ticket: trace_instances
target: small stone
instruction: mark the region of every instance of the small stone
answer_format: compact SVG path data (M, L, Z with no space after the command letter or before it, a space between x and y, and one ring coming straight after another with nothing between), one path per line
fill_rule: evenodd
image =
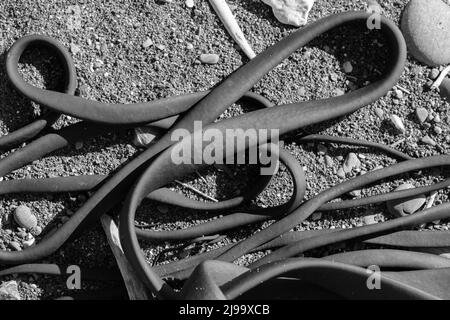
M186 46L187 50L191 50L190 51L194 49L194 47L192 43L188 42L187 41Z
M369 216L364 216L363 219L364 224L369 225L374 224L378 223L377 222L375 218L375 215L367 215Z
M73 43L71 43L70 46L70 50L74 56L75 55L78 54L80 51L81 53L81 48L77 45Z
M31 234L35 236L39 236L42 232L42 228L39 226L37 226L31 229Z
M403 99L403 92L401 90L397 89L395 91L394 89L394 94L396 98L401 99Z
M435 80L437 79L440 73L438 69L437 68L433 68L430 72L429 77L430 79Z
M219 59L219 55L215 54L201 54L199 58L202 63L207 64L214 64L218 63Z
M442 129L440 127L436 126L434 128L434 132L439 135L442 133Z
M326 154L328 150L327 147L321 144L320 143L317 147L318 154L320 155L324 155Z
M83 147L83 142L79 141L75 143L75 149L78 150L82 149Z
M361 164L361 163L358 157L355 153L349 153L344 163L343 168L343 169L345 173L349 173L354 169L360 168Z
M337 88L333 90L333 95L336 96L341 96L345 94L345 91L341 89Z
M9 245L11 248L12 249L16 251L20 251L22 250L20 245L19 243L15 241L11 241L9 244Z
M32 236L29 240L23 241L23 245L24 249L28 248L34 245L35 243L35 238L33 237Z
M354 190L348 193L350 194L350 195L354 197L360 197L361 195L361 190Z
M297 92L299 96L303 96L307 93L306 92L305 86L304 88L303 86L299 88Z
M325 163L327 167L332 167L334 164L333 160L329 155L325 155Z
M413 213L420 209L426 200L426 196L423 194L417 196L401 199L388 201L387 204L388 211L393 215L399 217L408 215ZM394 190L395 191L405 190L414 188L414 186L408 183L406 183L401 185Z
M138 127L134 129L134 131L133 144L137 147L146 147L150 145L159 134L159 132L155 129L151 127Z
M37 220L36 218L28 207L24 205L20 205L15 209L14 214L14 219L19 226L29 230L37 226Z
M163 50L167 47L166 46L162 44L156 44L155 47L160 50L162 51Z
M345 172L343 168L341 167L340 167L337 172L336 175L340 178L345 178Z
M337 74L333 72L334 73L329 74L331 75L329 76L331 81L333 81L333 82L338 80L338 78Z
M425 108L419 107L415 109L415 111L417 119L418 119L421 124L425 122L427 120L428 116L429 115L427 110Z
M18 236L23 239L27 237L27 235L28 235L26 231L22 230L18 232L17 235Z
M423 143L426 144L433 146L437 145L436 144L436 142L431 138L427 135L423 137L419 140Z
M307 21L309 13L314 3L314 0L263 0L264 3L272 7L272 10L276 18L282 23L292 25L297 27L305 25Z
M188 8L192 8L196 5L195 4L194 0L186 0L185 3Z
M7 282L3 282L0 286L0 300L21 300L20 294L18 289L18 285L16 281L12 280Z
M351 73L353 71L353 67L351 63L351 62L348 61L343 64L343 68L345 73Z
M392 124L398 132L405 133L406 131L402 120L399 116L395 115L391 115L389 118Z
M147 38L142 45L144 47L142 48L147 48L153 45L153 41L149 38Z
M381 119L382 119L384 115L384 111L380 108L376 107L378 108L375 108L375 113L377 116L378 117Z
M99 68L101 68L104 64L105 63L101 60L99 59L96 59L95 63L94 61L94 67L98 69Z
M439 114L436 114L434 118L433 119L434 122L436 123L440 123L441 122L441 118L440 118Z
M322 215L322 213L320 212L314 212L311 217L313 221L316 221L321 219Z
M411 0L407 5L403 13L401 23L401 28L407 44L409 53L418 60L430 66L444 65L450 63L450 41L447 40L450 38L450 6L441 0Z

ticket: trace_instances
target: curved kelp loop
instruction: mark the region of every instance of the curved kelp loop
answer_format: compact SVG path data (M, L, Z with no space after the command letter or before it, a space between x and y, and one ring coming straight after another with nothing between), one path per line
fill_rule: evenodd
M58 119L59 115L57 112L48 111L42 116L31 123L4 136L0 137L0 150L11 148L36 136L44 130L48 128ZM75 67L68 51L58 42L46 37L50 41L41 41L35 44L49 48L56 56L62 65L63 66L64 84L64 93L62 94L73 96L77 87L76 72ZM20 57L19 55L15 61L15 72L18 77L20 77L18 69L18 64Z
M18 68L19 59L26 48L32 45L41 45L53 48L65 63L66 74L70 79L69 85L70 90L75 90L75 73L72 60L66 49L56 40L46 36L40 35L30 35L17 40L9 50L6 59L6 71L9 79L15 89L28 98L57 112L73 116L82 119L105 124L128 125L144 124L177 115L187 110L205 96L206 92L201 92L184 95L175 96L149 102L132 104L120 104L104 103L86 99L79 97L39 88L26 83L20 75ZM261 97L259 102L264 104L268 101ZM253 99L258 99L258 95L253 94L249 97Z
M391 89L398 79L403 69L406 56L405 42L398 28L389 20L382 18L382 26L380 30L387 38L391 55L389 68L381 79L365 87L342 96L321 100L289 104L252 112L207 126L204 130L215 129L224 133L226 129L276 129L282 135L305 126L331 119L354 111L374 101ZM234 102L255 84L259 79L293 52L320 34L348 22L356 22L365 24L369 14L360 12L350 12L326 17L292 34L262 53L235 72L194 107L177 124L188 124L192 128L193 119L201 119L208 124L229 105ZM143 173L134 187L129 193L120 217L120 234L125 254L143 282L159 297L173 297L177 295L148 265L141 253L135 232L134 223L136 209L146 195L168 183L193 171L198 166L186 164L182 165L174 165L171 159L174 148L184 144L192 145L193 135L186 137L175 146L161 153ZM224 255L232 261L249 250L279 235L278 230L271 232L274 228L264 230L246 240L240 242ZM236 148L230 152L238 153L257 145L268 143L267 139L257 138L240 147ZM295 211L281 221L289 220L289 227L283 223L283 233L301 220L296 218ZM154 148L160 152L167 147L164 136ZM265 230L271 235L254 242ZM151 147L147 152L147 157L155 155Z

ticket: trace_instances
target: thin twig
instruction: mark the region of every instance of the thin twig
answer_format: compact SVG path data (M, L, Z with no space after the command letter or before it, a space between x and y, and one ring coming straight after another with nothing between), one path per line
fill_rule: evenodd
M433 84L432 83L431 90L437 89L440 86L442 82L445 78L448 73L450 73L450 65L443 69L443 70Z
M175 180L175 182L184 187L187 188L196 193L214 202L218 202L218 200L208 195L197 189L196 188L189 185L178 180Z
M202 181L206 184L208 184L207 180L196 170L195 172Z
M400 90L408 94L411 94L411 92L405 88L399 85L395 86Z
M405 140L405 138L403 138L399 140L390 145L390 147L394 148L395 147L404 142Z

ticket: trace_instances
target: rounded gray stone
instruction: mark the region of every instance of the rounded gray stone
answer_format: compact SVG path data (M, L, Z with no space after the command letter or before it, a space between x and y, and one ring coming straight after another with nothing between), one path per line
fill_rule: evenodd
M387 203L387 207L389 212L393 215L399 217L406 216L415 212L421 208L426 201L426 197L423 193L414 197L407 198L389 201ZM395 191L405 190L414 188L414 186L408 183L406 183L401 185L394 190Z
M436 66L450 63L450 6L445 3L441 0L411 0L407 5L403 13L401 24L401 28L407 44L409 53L418 60L430 66Z
M215 54L201 54L200 57L200 61L205 64L214 64L218 63L219 59L219 55Z
M20 205L15 209L14 214L14 219L19 226L24 228L28 230L32 229L37 226L37 219L28 207L24 205Z

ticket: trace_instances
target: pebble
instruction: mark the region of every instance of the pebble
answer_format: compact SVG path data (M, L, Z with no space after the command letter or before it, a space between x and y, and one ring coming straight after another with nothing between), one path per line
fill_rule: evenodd
M332 160L331 156L327 155L325 155L325 162L326 166L331 167L334 165L333 158Z
M375 113L380 119L383 118L384 114L384 111L380 108L376 107L378 108L375 108Z
M317 147L318 154L320 155L324 155L326 154L328 150L327 147L321 144L320 143Z
M399 217L408 215L414 213L422 207L426 200L426 196L423 194L413 197L395 200L389 201L387 203L387 207L389 212L393 215ZM414 186L408 183L406 183L401 185L394 190L395 191L405 190L414 188Z
M70 51L71 51L73 55L75 55L80 52L81 52L81 48L77 45L73 43L71 43L70 46Z
M354 197L360 197L361 195L361 190L354 190L348 193L350 194L350 195Z
M440 73L438 69L434 68L430 71L429 77L430 79L435 80L437 79Z
M199 58L202 63L207 64L214 64L218 63L219 59L219 55L215 54L201 54Z
M422 136L421 141L422 143L434 146L436 145L436 143L432 138L427 135L423 137Z
M338 78L337 74L333 72L334 73L331 73L329 77L331 78L329 79L333 81L333 82L338 80Z
M399 99L403 99L404 96L402 91L398 89L395 89L394 92L395 97Z
M15 241L11 241L9 244L10 247L16 251L20 251L22 250L20 245L19 243Z
M416 107L415 113L417 118L421 124L425 122L427 119L429 115L427 110L425 108L419 107L417 109Z
M297 92L299 96L304 96L306 94L306 90L304 86L303 86L299 88Z
M192 8L196 5L195 4L194 0L186 0L185 3L188 8Z
M156 44L155 47L160 50L162 51L163 50L167 47L166 46L162 44Z
M367 215L369 216L364 216L363 219L364 224L369 225L378 223L377 222L375 218L377 216L373 215Z
M42 228L39 226L37 226L32 229L31 230L31 234L35 236L39 236L42 232Z
M315 0L263 0L264 3L272 7L272 10L276 18L282 23L292 25L297 27L305 25L307 21L309 13L313 5Z
M24 205L20 205L15 209L14 214L14 219L19 226L29 230L37 226L37 220L36 218L28 207Z
M145 40L143 44L142 43L143 48L147 48L153 45L153 41L149 38Z
M187 42L186 45L187 50L193 50L194 48L193 44L189 42Z
M18 285L16 281L12 280L7 282L3 282L0 286L0 300L21 300L20 294L18 289Z
M434 132L439 135L440 134L442 133L442 129L440 127L436 126L434 128Z
M345 172L343 168L341 167L340 167L337 172L336 175L341 178L345 178Z
M361 163L358 157L355 153L349 153L343 165L343 169L345 173L349 173L354 169L360 168L361 164Z
M75 149L78 150L82 149L83 147L83 142L79 141L75 143Z
M104 62L102 60L98 59L96 59L94 63L94 67L97 69L102 67L104 64Z
M401 24L401 28L408 47L408 52L418 60L428 65L433 66L441 65L450 63L450 41L447 40L450 38L450 6L441 0L411 0L407 5L403 13Z
M343 64L343 68L345 73L351 73L353 71L353 67L351 63L351 62L348 61Z
M402 120L399 116L395 115L390 115L390 117L389 118L392 124L399 132L404 133L405 133L406 129L405 128Z
M35 238L33 237L28 240L24 241L23 240L23 245L24 249L27 248L28 248L34 245L35 243Z
M341 89L337 88L333 90L333 95L336 96L341 96L345 94L345 91Z
M134 129L134 131L133 144L137 147L146 147L152 143L154 139L158 136L158 131L150 127L138 127Z

